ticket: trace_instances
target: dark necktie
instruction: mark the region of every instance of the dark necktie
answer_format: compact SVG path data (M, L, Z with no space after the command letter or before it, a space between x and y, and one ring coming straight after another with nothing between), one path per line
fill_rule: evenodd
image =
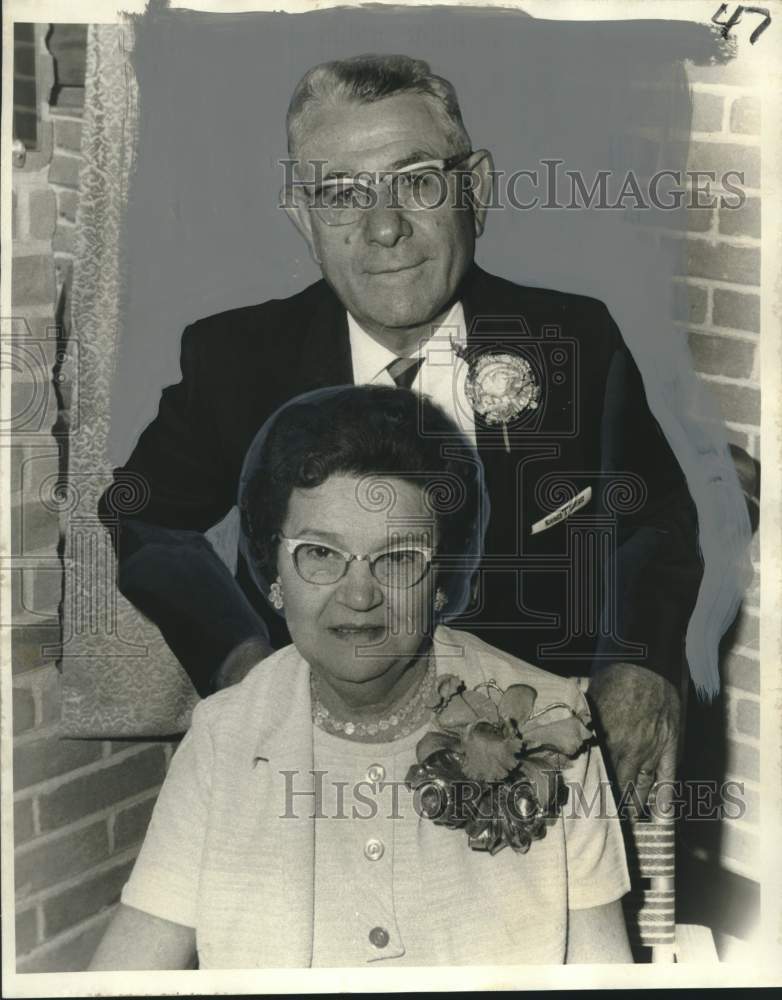
M423 362L423 358L398 357L387 366L387 370L397 386L401 388L410 389Z

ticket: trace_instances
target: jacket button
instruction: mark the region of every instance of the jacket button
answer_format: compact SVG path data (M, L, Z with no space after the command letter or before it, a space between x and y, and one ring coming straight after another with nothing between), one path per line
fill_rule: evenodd
M374 764L369 767L367 774L367 779L374 784L383 781L385 777L385 770L383 766L379 764Z
M381 859L384 853L384 845L382 841L376 838L371 838L365 843L364 853L366 858L371 861L377 861Z
M371 929L369 933L369 939L372 945L379 949L385 948L388 944L390 939L389 933L385 928L377 926Z

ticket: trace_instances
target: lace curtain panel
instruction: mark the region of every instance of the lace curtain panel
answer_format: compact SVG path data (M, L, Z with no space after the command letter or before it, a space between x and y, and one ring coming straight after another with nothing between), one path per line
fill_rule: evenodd
M112 480L108 448L111 408L111 392L123 330L123 249L130 179L136 147L138 116L137 87L131 63L133 32L131 24L89 26L78 224L79 246L73 274L69 347L74 365L78 365L77 389L70 407L68 486L61 494L64 534L63 671L62 735L78 737L156 737L185 731L197 696L189 680L157 630L119 594L114 583L116 566L109 535L97 517L97 500ZM127 478L112 491L113 508L118 511L137 509L144 496L144 483Z

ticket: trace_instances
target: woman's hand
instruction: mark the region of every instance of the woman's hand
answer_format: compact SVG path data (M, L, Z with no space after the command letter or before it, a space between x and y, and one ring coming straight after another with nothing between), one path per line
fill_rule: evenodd
M130 906L120 904L101 941L89 966L89 971L170 970L183 970L195 967L196 954L195 933L194 929L168 920L156 917Z

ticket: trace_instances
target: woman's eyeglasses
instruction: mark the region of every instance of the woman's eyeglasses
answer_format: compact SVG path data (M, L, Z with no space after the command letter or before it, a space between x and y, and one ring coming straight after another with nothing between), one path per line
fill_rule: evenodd
M416 163L396 170L363 173L355 177L341 177L328 179L310 193L310 207L327 226L351 225L359 220L363 212L379 205L379 187L387 188L386 207L409 211L428 210L441 207L448 198L449 190L447 174L473 154L466 152L447 158Z
M382 587L390 589L407 589L418 583L426 574L432 561L433 551L430 547L419 545L396 545L372 554L353 554L313 540L287 538L279 533L279 538L292 556L294 566L299 576L306 582L321 585L334 584L346 575L349 564L353 561L367 560L373 577Z

